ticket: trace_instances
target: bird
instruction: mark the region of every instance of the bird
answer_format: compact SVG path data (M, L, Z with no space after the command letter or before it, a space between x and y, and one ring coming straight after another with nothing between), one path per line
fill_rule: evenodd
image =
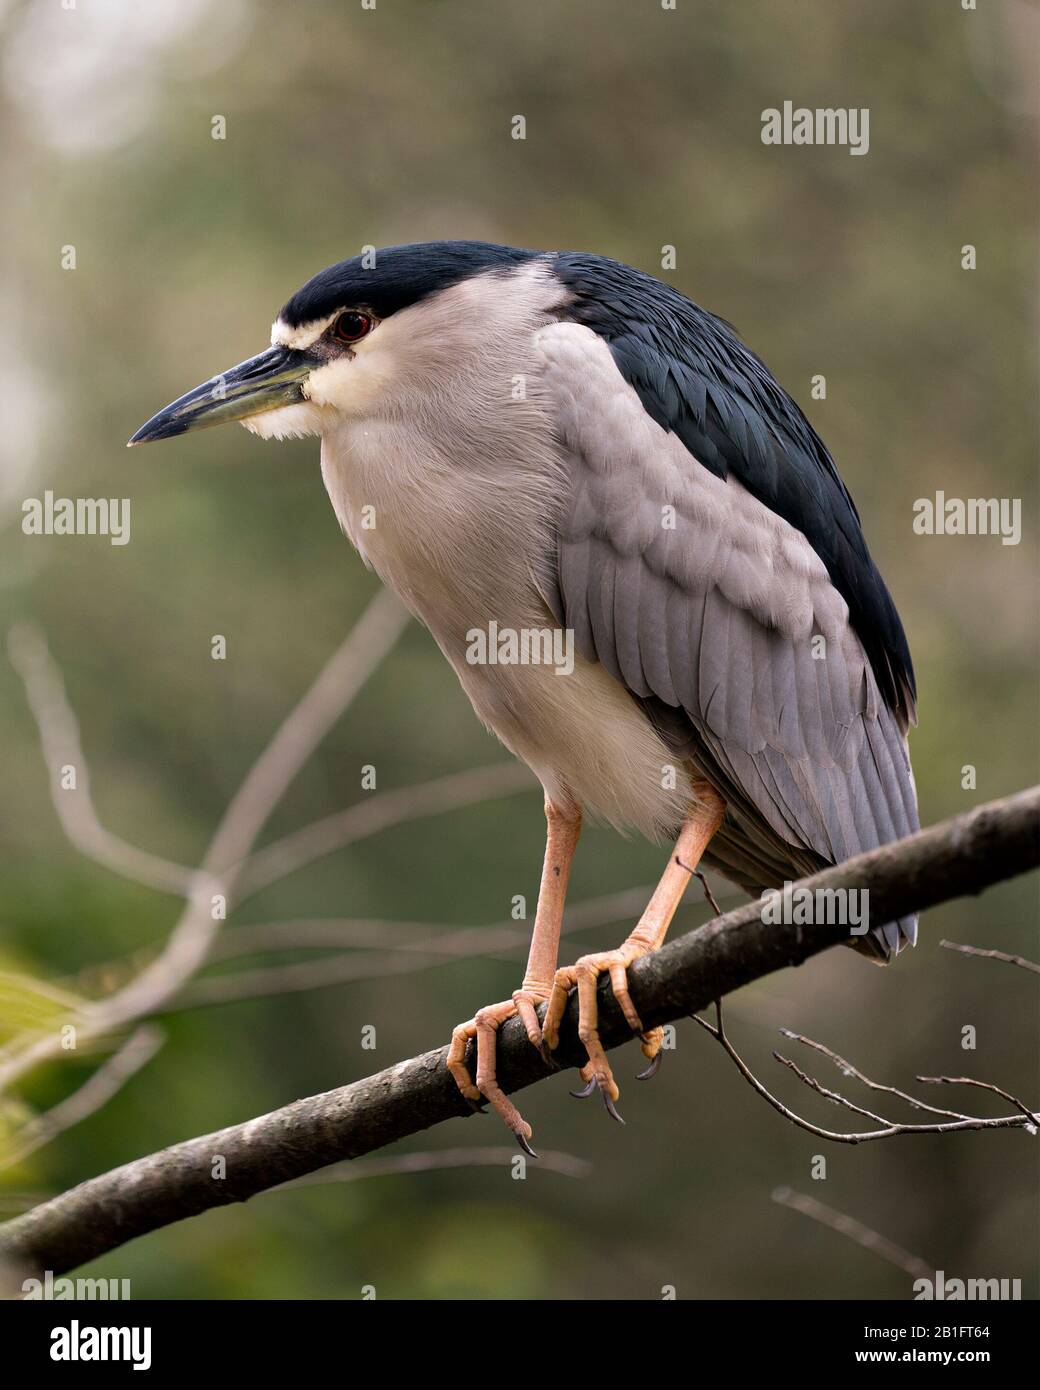
M341 527L366 563L433 635L480 719L535 774L544 790L545 850L527 968L511 999L483 1007L453 1031L445 1065L472 1108L492 1107L529 1154L533 1132L496 1078L496 1033L517 1014L531 1043L551 1059L570 994L577 991L583 1086L618 1120L619 1090L597 1030L597 982L603 973L654 1074L661 1061L663 1029L645 1029L628 991L628 967L661 945L690 877L710 867L754 897L919 829L907 733L916 720L916 683L904 626L865 541L860 516L827 448L800 408L731 325L656 276L601 255L455 240L370 249L321 270L291 296L274 319L270 347L174 400L132 435L130 446L236 420L261 439L319 436L322 479ZM559 966L559 942L569 875L584 817L673 846L647 907L621 946ZM884 965L917 936L914 915L851 934L846 944Z

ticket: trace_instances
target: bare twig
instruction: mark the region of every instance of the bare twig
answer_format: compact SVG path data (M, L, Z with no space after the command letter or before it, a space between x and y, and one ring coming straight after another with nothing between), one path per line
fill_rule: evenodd
M504 1145L414 1152L402 1155L337 1163L267 1190L275 1194L305 1187L330 1185L391 1176L412 1176L429 1172L478 1167L499 1168L509 1172L517 1162L528 1164L527 1157ZM534 1171L555 1173L573 1179L587 1178L594 1169L589 1161L561 1151L542 1149ZM46 1193L2 1191L0 1195L0 1212L9 1209L15 1214L47 1199Z
M24 683L29 704L38 727L45 763L51 776L52 800L68 840L90 859L138 883L188 898L196 888L199 871L141 850L102 826L91 797L89 767L80 744L78 721L66 697L63 678L49 651L42 631L24 622L8 631L8 656ZM214 862L232 864L236 845L248 849L291 779L349 703L371 668L353 685L345 678L359 646L374 640L373 669L407 622L407 614L383 591L331 661L278 736L282 746L273 756L268 748L236 796L237 812L228 811L209 853ZM238 872L238 902L315 860L391 825L535 787L531 773L519 762L504 762L451 775L370 799L312 823L258 850ZM65 764L76 768L76 790L72 793L61 790L57 773ZM260 812L257 824L250 826L250 812ZM314 721L312 738L306 729Z
M882 1236L856 1219L838 1211L810 1196L796 1192L787 1187L777 1187L772 1194L772 1200L804 1215L843 1235L902 1270L913 1278L935 1279L935 1270L922 1259Z
M211 956L211 963L256 955L289 953L304 950L377 950L396 953L446 956L465 955L485 944L489 932L493 942L484 954L528 941L530 932L515 925L501 924L448 931L435 922L372 918L311 918L250 924L230 929L221 936Z
M383 947L366 955L345 954L210 976L190 982L182 994L166 1006L170 1010L318 989L362 980L415 972L448 964L455 960L509 956L527 951L531 933L505 922L450 932L436 931L431 924L350 919L267 923L225 932L213 953L214 960L246 954L336 946ZM573 908L565 924L564 934L571 934L639 914L653 889L643 887L594 898Z
M445 933L442 924L382 919L336 919L316 918L245 925L227 930L219 939L210 957L214 962L246 955L321 948L337 949L362 948L411 952L471 956L475 951L487 956L497 955L516 946L526 949L530 941L530 928L511 919ZM654 885L644 885L599 896L568 906L563 934L573 934L638 916L647 903Z
M773 1058L794 1073L804 1085L825 1099L876 1122L886 1128L886 1135L894 1131L895 1123L884 1116L856 1104L837 1092L823 1085L800 1068L790 1059L774 1051Z
M381 793L311 824L261 849L243 866L237 894L239 905L257 892L322 857L379 831L417 818L439 814L497 797L532 790L538 785L525 765L514 761L501 762L440 777L423 784Z
M1019 955L1011 954L995 949L983 949L969 945L954 943L943 938L938 945L942 947L969 956L992 959L1012 964L1031 972L1040 974L1040 965Z
M212 910L213 895L230 897L255 839L293 778L399 637L409 618L389 592L381 590L259 757L222 816L199 870L194 874L185 909L159 955L128 983L104 1000L81 1008L75 1020L81 1039L107 1033L155 1012L177 993L206 959L223 921ZM38 1063L61 1054L60 1028L54 1027L34 1038L13 1058L0 1065L0 1092Z
M67 839L89 859L127 878L160 891L188 896L195 876L195 870L142 850L107 830L100 822L91 796L89 767L82 749L78 721L66 697L63 676L50 654L44 634L36 625L24 621L9 629L6 646L11 663L23 682L30 710L37 724L53 804ZM75 768L76 790L63 790L60 784L61 768L67 766Z
M919 1099L895 1087L875 1082L844 1058L821 1043L797 1032L785 1028L780 1030L781 1034L823 1054L830 1059L843 1074L856 1080L868 1088L877 1092L889 1094L903 1101L915 1109L956 1119L972 1118L961 1113L930 1106Z
M721 909L704 872L698 869L693 872L700 882L704 893L704 894L713 908L715 916L721 915Z
M332 1165L271 1189L280 1192L302 1187L354 1181L376 1177L404 1175L467 1167L491 1167L507 1169L517 1161L527 1162L525 1156L517 1154L515 1147L490 1146L417 1152L384 1158L352 1160ZM554 1172L572 1178L584 1178L592 1172L594 1166L588 1161L563 1152L546 1150L540 1152L536 1168Z
M152 1059L165 1040L164 1031L147 1023L135 1030L113 1055L98 1067L84 1084L64 1100L18 1129L0 1152L0 1170L21 1161L62 1133L96 1113L138 1072Z
M998 1095L1003 1099L1016 1106L1023 1116L1027 1127L1035 1130L1040 1121L1040 1115L1033 1112L1017 1097L995 1084L965 1077L935 1076L916 1076L920 1083L962 1085L983 1089Z
M750 1085L779 1113L798 1127L830 1142L856 1144L912 1134L939 1134L970 1130L1021 1128L1034 1132L1040 1121L1040 1113L1034 1114L1013 1097L1001 1092L1012 1103L1019 1107L1021 1114L992 1118L963 1116L944 1122L928 1124L911 1124L896 1122L855 1104L839 1093L823 1086L789 1059L774 1051L774 1058L794 1073L802 1083L822 1097L852 1112L866 1117L882 1127L875 1130L852 1132L831 1131L815 1124L794 1112L771 1093L754 1074L736 1051L726 1034L723 1021L721 1000L715 1000L716 1021L714 1025L698 1015L691 1015L700 1026L713 1035ZM811 1040L798 1038L825 1052L829 1051ZM892 1092L913 1104L913 1099L904 1093ZM855 1069L850 1068L850 1074L861 1076ZM876 1086L877 1090L891 1090L886 1087ZM953 1115L958 1112L933 1112ZM925 1110L933 1107L918 1106Z
M472 1115L445 1066L447 1047L441 1047L347 1086L152 1154L86 1182L0 1226L0 1259L29 1273L48 1269L60 1274L153 1229L250 1196L344 1159L360 1157L449 1118ZM1035 789L988 805L815 875L797 886L810 892L853 888L868 890L872 921L879 923L1006 879L1037 865L1036 828L1040 791ZM761 903L754 902L715 919L635 963L628 974L631 999L646 1029L673 1021L774 970L799 963L842 940L842 929L826 922L763 924ZM554 1074L514 1017L498 1033L498 1081L510 1093ZM631 1032L604 976L597 991L600 1038L606 1049L631 1040ZM555 1062L562 1067L581 1065L586 1057L577 1037L576 1003L569 1000ZM1024 1127L1023 1115L990 1120L897 1128L902 1133ZM847 1144L864 1137L813 1131ZM756 1089L764 1090L728 1046L731 1055ZM216 1155L223 1157L222 1178L214 1177Z
M458 960L462 952L455 950L437 952L428 947L426 954L413 951L346 953L237 972L213 975L190 982L183 993L164 1006L169 1011L281 994L301 992L442 967ZM475 938L480 929L474 928L451 936L457 938Z

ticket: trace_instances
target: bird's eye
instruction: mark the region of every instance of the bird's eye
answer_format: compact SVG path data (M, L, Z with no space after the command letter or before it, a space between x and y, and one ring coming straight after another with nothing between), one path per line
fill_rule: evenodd
M333 336L339 342L349 344L357 341L366 335L372 327L372 321L366 314L356 311L347 311L340 314L333 323Z

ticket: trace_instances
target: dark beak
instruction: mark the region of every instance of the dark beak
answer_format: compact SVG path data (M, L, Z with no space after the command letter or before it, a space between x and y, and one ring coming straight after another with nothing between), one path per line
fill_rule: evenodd
M158 412L131 437L128 446L167 438L193 430L239 420L303 400L302 385L319 361L307 353L282 347L272 347L195 388Z

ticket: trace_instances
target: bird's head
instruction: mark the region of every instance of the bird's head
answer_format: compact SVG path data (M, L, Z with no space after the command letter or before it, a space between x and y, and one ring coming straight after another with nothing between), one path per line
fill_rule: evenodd
M194 388L157 413L131 437L130 445L167 438L193 430L237 420L263 438L324 434L337 417L360 417L411 393L443 390L445 375L458 368L460 356L479 355L499 327L494 320L525 315L544 295L519 295L508 287L529 268L537 280L540 253L479 242L440 242L388 248L340 262L318 273L288 300L274 322L269 348Z

